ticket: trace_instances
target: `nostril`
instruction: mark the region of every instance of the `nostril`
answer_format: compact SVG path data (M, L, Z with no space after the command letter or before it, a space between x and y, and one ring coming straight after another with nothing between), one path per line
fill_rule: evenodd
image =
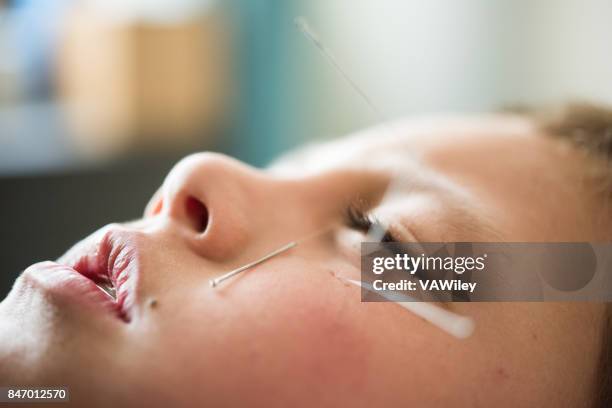
M201 201L191 196L186 200L186 210L187 216L190 221L192 226L197 232L201 233L205 231L207 227L208 223L208 211L205 205Z
M151 213L153 216L157 215L162 211L163 207L163 200L161 199L159 199L152 208Z

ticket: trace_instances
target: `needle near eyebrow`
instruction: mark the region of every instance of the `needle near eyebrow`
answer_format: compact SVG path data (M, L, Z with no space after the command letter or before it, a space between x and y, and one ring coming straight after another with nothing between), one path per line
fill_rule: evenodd
M297 27L317 48L328 60L331 64L341 75L345 80L353 89L365 102L379 118L379 119L384 121L386 118L384 114L376 106L368 96L362 89L348 74L342 67L328 47L325 46L318 36L310 26L304 17L295 17L294 22Z
M211 288L214 288L224 281L244 271L265 261L290 249L297 245L297 241L292 241L264 256L238 268L228 272L216 278L209 280L209 284Z
M317 34L311 27L305 17L300 17L294 18L294 24L302 33L317 49L340 74L349 85L362 99L378 117L384 127L391 133L393 130L390 125L386 123L387 119L387 115L373 103L372 99L366 93L351 77L338 61L332 52L321 40ZM379 229L371 229L367 234L368 240L374 242L380 242L386 232L386 229ZM387 188L387 192L393 190L399 182L399 178L394 177L389 184Z

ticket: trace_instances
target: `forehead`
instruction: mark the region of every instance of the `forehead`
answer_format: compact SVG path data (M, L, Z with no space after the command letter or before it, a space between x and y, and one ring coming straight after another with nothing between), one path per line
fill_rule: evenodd
M334 169L389 170L395 173L424 175L423 180L447 180L449 185L467 191L477 202L465 202L465 206L487 209L490 216L496 219L497 228L509 232L509 237L519 240L541 240L576 239L587 230L588 219L579 221L576 214L585 214L585 203L590 194L585 190L584 159L576 150L539 133L531 121L518 116L492 115L468 118L462 117L440 117L398 122L370 129L334 142L312 146L284 157L272 168L274 172L294 174L316 173ZM572 218L575 222L558 222Z
M472 148L482 144L489 148L501 147L504 143L516 143L511 137L518 137L533 133L533 128L530 122L519 117L502 115L471 117L434 117L415 120L406 120L380 125L331 142L310 145L284 155L271 166L271 170L278 173L287 172L314 173L337 168L389 169L416 161L426 161L430 157L453 153L456 149L468 144ZM473 154L482 149L477 149L470 152Z

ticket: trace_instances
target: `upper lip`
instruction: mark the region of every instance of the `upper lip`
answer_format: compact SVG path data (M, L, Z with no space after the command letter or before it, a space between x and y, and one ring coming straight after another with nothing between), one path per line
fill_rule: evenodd
M119 317L126 321L130 321L132 317L136 299L136 288L139 272L139 265L138 235L130 231L115 229L107 229L76 245L57 261L61 264L66 265L91 280L99 286L109 286L114 292L113 298Z

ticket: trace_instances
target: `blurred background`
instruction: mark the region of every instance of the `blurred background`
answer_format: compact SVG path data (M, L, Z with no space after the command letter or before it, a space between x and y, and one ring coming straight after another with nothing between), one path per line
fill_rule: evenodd
M540 106L577 99L612 104L612 54L609 43L612 36L612 2L605 0L541 0L537 1L435 0L0 0L0 255L3 267L0 279L0 296L5 296L18 273L33 262L56 258L73 243L106 223L140 217L145 204L172 165L183 155L200 150L220 151L261 167L279 153L299 144L337 137L374 123L378 119L295 28L294 16L305 16L347 70L389 118L436 112L478 112L518 105Z

